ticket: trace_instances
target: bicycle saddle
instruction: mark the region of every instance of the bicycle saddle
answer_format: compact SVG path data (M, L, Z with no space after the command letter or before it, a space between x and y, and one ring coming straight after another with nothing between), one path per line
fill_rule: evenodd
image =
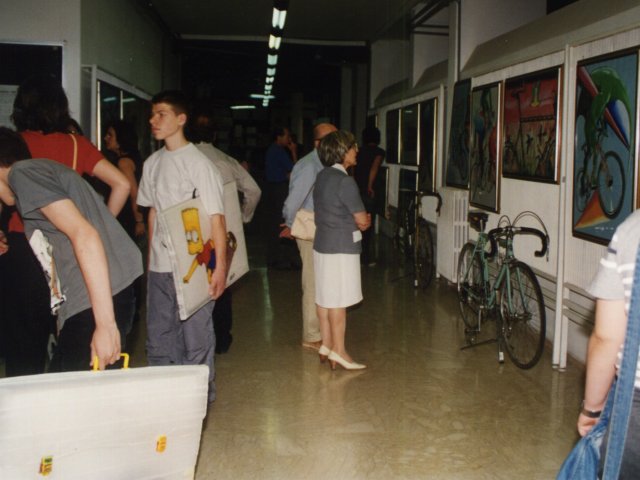
M489 217L487 213L482 211L469 211L467 219L471 227L475 230L479 232L483 232L485 228L487 221Z

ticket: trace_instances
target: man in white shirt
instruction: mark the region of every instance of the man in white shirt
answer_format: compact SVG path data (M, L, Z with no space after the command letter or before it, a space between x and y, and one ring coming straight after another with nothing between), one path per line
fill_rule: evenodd
M188 137L205 156L212 161L221 173L223 184L235 181L238 191L242 193L241 212L243 223L249 223L253 217L257 205L261 196L261 191L256 182L242 165L235 159L213 146L216 136L216 127L211 114L207 112L200 112L194 116L194 120L188 132ZM233 339L231 334L232 320L232 296L231 289L226 289L222 296L217 299L212 315L216 340L215 352L219 354L227 352Z

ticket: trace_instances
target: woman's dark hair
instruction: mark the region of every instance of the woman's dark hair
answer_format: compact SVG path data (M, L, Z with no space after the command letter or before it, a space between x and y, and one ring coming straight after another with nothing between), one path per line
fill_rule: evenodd
M139 153L138 142L138 137L134 126L130 123L124 120L115 120L107 124L107 128L113 128L116 138L116 140L120 148L120 153L124 155L134 155Z
M9 167L17 161L31 158L31 154L26 143L20 134L6 127L0 126L0 167Z
M362 133L363 144L372 144L379 145L381 136L379 129L374 126L367 126Z
M41 131L45 134L57 132L66 133L70 122L68 100L60 81L52 75L40 75L30 77L23 82L18 89L14 103L11 118L18 131L30 130L35 131Z
M338 130L328 134L322 139L318 148L318 154L322 164L327 167L329 167L335 164L342 164L347 153L350 149L356 145L356 141L355 137L351 132L344 130Z

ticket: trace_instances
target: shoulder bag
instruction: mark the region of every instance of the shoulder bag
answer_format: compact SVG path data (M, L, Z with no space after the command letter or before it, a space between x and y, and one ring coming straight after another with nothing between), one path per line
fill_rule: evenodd
M307 209L301 208L296 213L291 228L291 235L298 239L312 241L314 238L316 229L314 212ZM313 191L314 185L312 185L302 204L304 204L311 193Z

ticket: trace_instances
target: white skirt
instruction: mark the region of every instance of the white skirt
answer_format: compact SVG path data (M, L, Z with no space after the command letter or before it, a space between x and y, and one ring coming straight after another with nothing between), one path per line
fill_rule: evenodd
M314 263L316 304L324 308L345 308L358 303L363 299L361 286L360 259L360 254L323 254L313 250Z

